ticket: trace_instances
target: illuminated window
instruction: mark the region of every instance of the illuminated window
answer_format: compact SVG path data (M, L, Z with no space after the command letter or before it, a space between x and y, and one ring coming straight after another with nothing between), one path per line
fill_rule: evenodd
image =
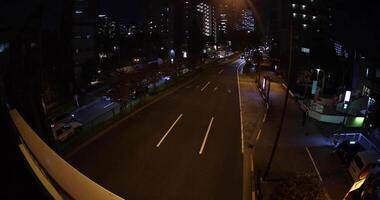
M294 19L297 15L296 13L293 13L293 14Z
M305 10L306 9L306 5L302 5L302 9Z
M316 16L311 17L314 19L312 20L316 20Z
M302 26L305 30L307 28L307 24L302 24Z
M296 8L296 4L292 4L292 7L295 8Z
M306 14L303 14L302 17L304 20L306 18Z
M338 56L343 56L343 46L341 44L335 43L334 44L334 45L337 57Z

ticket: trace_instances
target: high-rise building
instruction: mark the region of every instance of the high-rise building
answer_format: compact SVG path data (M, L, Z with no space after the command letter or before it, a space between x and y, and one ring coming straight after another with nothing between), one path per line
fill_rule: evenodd
M217 37L217 24L215 14L215 8L211 5L202 2L197 5L197 11L201 13L202 15L202 34L210 39L210 41L216 43Z
M166 35L170 35L172 31L173 27L172 20L173 22L173 11L171 7L169 6L165 6L161 8L160 9L158 20L158 28L160 33Z
M223 3L219 5L217 15L218 34L219 42L222 43L226 42L227 40L227 36L229 32L231 24L230 23L231 16L230 15L230 8L228 4L227 3Z
M160 9L157 26L158 26L158 31L161 38L162 42L161 48L168 49L172 49L173 47L173 39L174 41L173 30L174 26L173 21L173 9L172 7L167 5L160 8Z
M242 30L249 32L251 32L255 31L255 22L252 11L248 9L243 9L241 13L241 20L239 25L240 25L239 29Z
M185 51L188 49L191 32L192 23L195 16L193 14L195 13L193 8L195 8L194 3L193 1L186 0L183 0L179 1L175 1L174 5L173 14L173 21L174 43L174 49L177 51Z
M228 24L227 14L225 13L220 13L219 16L219 31L223 33L223 34L227 34L227 22Z
M93 74L95 73L98 65L98 55L96 42L97 26L97 19L98 15L96 1L84 0L74 0L72 7L72 39L71 41L73 56L75 80L77 88L80 89L84 88L89 84Z
M331 28L332 24L330 2L326 0L286 0L281 2L279 7L281 15L279 15L280 27L279 25L280 31L278 32L280 41L280 49L281 71L286 78L289 66L289 56L292 55L291 71L290 76L290 85L294 87L297 79L297 75L301 74L304 70L310 70L318 68L326 69L326 74L329 68L328 63L323 63L326 59L318 58L318 56L324 56L329 53L335 56L334 45L331 41Z
M206 36L211 36L212 32L212 10L211 6L206 4L202 2L197 5L197 11L201 13L202 13L202 34Z

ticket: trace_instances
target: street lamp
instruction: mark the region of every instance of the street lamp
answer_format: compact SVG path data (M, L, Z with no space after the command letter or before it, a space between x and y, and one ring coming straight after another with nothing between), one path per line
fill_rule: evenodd
M317 73L317 78L316 79L318 82L319 78L318 80L319 74L319 72L322 70L318 68L316 69Z
M350 102L351 95L351 91L347 90L345 93L344 99L343 108L345 111L344 120L343 118L342 128L346 123L346 121L348 113L349 106Z
M317 76L316 79L318 84L319 82L319 72L322 71L323 73L323 77L321 87L321 91L324 91L325 79L325 75L326 77L325 72L325 71L319 68L314 69L317 71Z

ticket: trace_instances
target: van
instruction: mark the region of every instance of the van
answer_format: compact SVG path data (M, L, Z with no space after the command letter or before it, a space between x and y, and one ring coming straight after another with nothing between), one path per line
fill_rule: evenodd
M366 174L371 169L376 167L380 167L380 156L377 152L373 151L361 151L363 152L358 152L354 158L349 166L349 172L354 181L357 181L363 178L364 174Z

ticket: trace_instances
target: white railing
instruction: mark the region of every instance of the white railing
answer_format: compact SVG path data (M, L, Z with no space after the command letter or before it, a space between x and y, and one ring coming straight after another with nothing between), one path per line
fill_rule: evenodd
M50 180L52 179L70 198L81 200L105 200L103 199L112 200L121 200L122 198L114 194L96 183L81 173L73 167L52 150L31 128L19 113L14 109L10 111L10 115L18 132L20 135L23 142L19 147L36 176L40 180L42 184L54 199L63 199L63 196L60 195L58 191L53 185Z

